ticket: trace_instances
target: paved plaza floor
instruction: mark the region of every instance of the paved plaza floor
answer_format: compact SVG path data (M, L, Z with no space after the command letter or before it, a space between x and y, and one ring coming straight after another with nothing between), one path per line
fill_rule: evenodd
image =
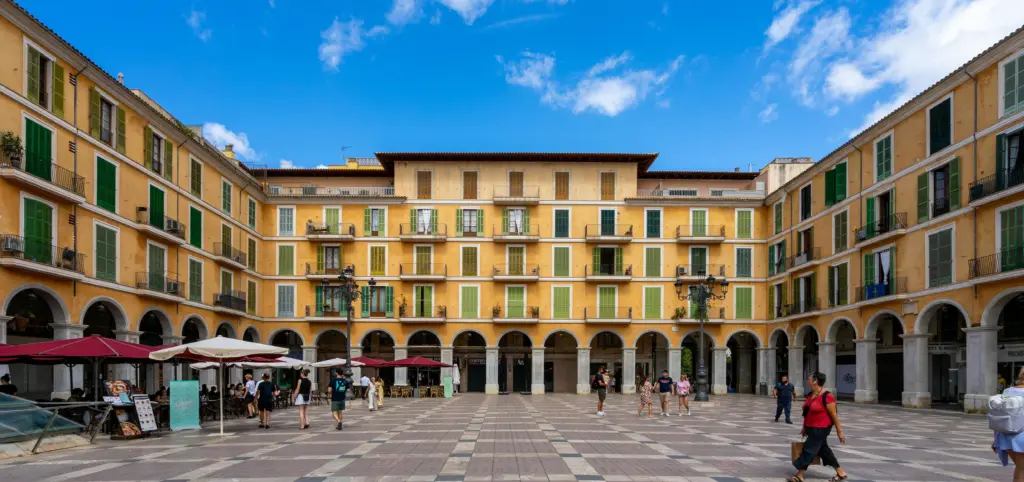
M714 397L715 406L693 411L690 417L672 417L638 418L636 396L609 396L605 418L593 415L596 397L564 394L490 396L471 394L450 399L386 400L382 412L369 413L363 404L350 403L344 431L336 431L326 405L311 407L312 428L298 430L295 409L276 412L272 430L258 430L256 420L229 419L226 425L232 436L216 436L216 422L206 422L203 431L167 433L157 438L125 442L99 441L93 446L0 462L0 481L125 481L244 480L250 482L293 481L344 481L599 480L740 481L781 480L793 471L789 462L790 442L799 438L799 407L794 407L794 425L773 424L774 402L771 398L737 395ZM879 481L1012 480L1012 467L1001 467L989 448L993 438L983 416L841 403L839 409L849 443L840 447L834 436L829 440L851 479ZM834 473L820 466L810 470L808 480L825 480Z

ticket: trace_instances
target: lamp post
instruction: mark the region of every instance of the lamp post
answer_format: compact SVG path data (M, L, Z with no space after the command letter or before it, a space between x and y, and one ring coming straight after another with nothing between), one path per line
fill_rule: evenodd
M339 287L346 306L347 323L346 324L346 359L344 375L348 378L352 377L351 350L351 335L353 302L360 298L360 294L359 287L355 281L354 276L354 270L351 265L343 269L342 273L338 278L341 283ZM368 286L372 287L376 284L375 280L371 278L368 282ZM328 282L325 279L324 284Z
M715 279L711 274L706 279L689 286L685 295L683 290L684 284L680 279L674 283L678 299L682 301L689 301L697 304L700 335L698 349L698 362L695 401L708 401L708 384L704 350L705 346L704 335L704 323L708 316L708 305L711 300L725 300L729 282L723 277L720 281ZM720 288L720 293L716 294L714 290L717 281Z

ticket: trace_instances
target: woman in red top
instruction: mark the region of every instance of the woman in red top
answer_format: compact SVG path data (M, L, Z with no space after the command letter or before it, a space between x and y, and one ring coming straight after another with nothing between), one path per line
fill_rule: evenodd
M806 437L801 455L792 463L797 469L797 473L786 480L792 482L803 482L805 471L816 457L820 457L824 465L833 467L836 471L836 475L830 481L839 481L847 479L847 474L840 466L838 461L827 442L827 438L831 431L831 427L835 425L840 442L845 444L845 436L836 411L836 401L832 394L824 390L823 385L826 381L826 376L819 372L814 372L808 379L808 385L811 389L811 393L805 400L803 407L804 420L801 435Z

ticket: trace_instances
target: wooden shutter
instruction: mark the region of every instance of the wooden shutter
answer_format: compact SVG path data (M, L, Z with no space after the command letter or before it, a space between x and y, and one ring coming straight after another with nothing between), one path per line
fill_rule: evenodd
M813 301L817 299L817 281L816 277L817 273L813 271L809 277L809 285L808 292L809 300Z
M601 181L601 200L615 200L615 173L611 172L603 172L600 177Z
M162 230L165 228L164 223L164 192L155 186L151 185L149 191L150 191L149 208L149 224Z
M523 227L521 231L525 234L530 235L530 210L523 208Z
M569 260L570 248L566 247L554 247L554 257L555 269L554 276L570 276Z
M371 215L371 208L364 208L364 236L372 236Z
M456 236L463 236L463 209L456 209Z
M862 276L864 289L866 290L868 285L872 285L875 284L875 257L873 253L863 254L863 271Z
M868 197L865 201L866 232L869 238L874 236L877 228L875 224L876 219L875 208L875 202L877 200L873 197Z
M616 302L615 297L615 287L598 287L598 317L610 319L615 317L615 306Z
M555 200L569 200L569 172L555 172Z
M692 217L691 236L707 236L707 212L704 210L692 210Z
M522 275L524 272L524 260L525 262L524 247L508 247L508 260L507 273L511 275Z
M661 249L654 247L646 247L646 256L645 277L660 277L661 273Z
M429 171L417 171L417 199L431 199L432 195L432 173Z
M278 275L294 275L294 246L287 245L279 246L278 267Z
M191 245L202 250L202 227L202 213L199 209L190 206L190 216L189 237L189 241Z
M324 309L325 305L323 287L320 285L315 285L315 303L314 310L315 316L323 316Z
M484 209L477 209L477 225L476 230L477 228L476 234L478 237L482 237L484 232Z
M736 277L750 277L752 270L751 248L737 248L736 253L737 262L736 273Z
M570 229L569 224L569 210L555 210L555 237L569 237L569 233Z
M173 179L174 147L173 142L170 142L169 139L164 139L162 143L164 148L163 171L164 169L163 176L168 179Z
M650 210L646 212L646 232L645 234L647 238L661 238L661 211L655 210Z
M848 303L848 264L843 264L839 266L837 279L839 298L836 302L840 305L844 305ZM892 270L896 270L894 266Z
M318 245L316 249L316 273L325 273L325 247L322 245Z
M122 154L125 154L126 124L126 117L125 110L120 107L116 107L116 138L115 147L117 151Z
M571 292L569 287L553 287L554 306L553 317L557 319L566 319L570 317L570 303L569 301Z
M775 270L776 266L775 257L776 252L775 245L771 245L773 246L769 246L768 253L768 268L769 276L775 275Z
M35 104L40 104L40 80L42 76L41 59L41 53L32 47L28 47L28 65L27 78L28 84L27 95L30 101Z
M89 125L90 135L96 139L100 139L101 133L101 124L100 105L101 103L99 91L94 87L90 87L89 92Z
M736 307L734 315L736 319L752 319L752 288L746 287L741 287L736 289Z
M256 239L249 238L247 242L248 244L248 248L247 265L250 270L255 271L257 266Z
M51 62L52 74L52 87L51 110L53 114L61 118L64 118L64 68L56 62Z
M827 285L828 295L828 307L836 306L836 296L835 289L836 277L835 275L836 267L831 267L831 265L828 269Z
M624 274L623 269L623 247L615 247L615 275L620 276Z
M463 199L478 199L477 186L477 171L463 171Z
M918 190L917 203L917 215L919 223L929 220L929 183L928 179L929 173L926 172L919 175L917 181Z
M591 272L593 274L599 274L601 269L600 265L601 259L600 252L600 248L596 247L592 248L592 259L593 263Z
M834 194L834 202L838 203L846 198L847 188L847 163L844 162L837 165L834 170L835 174L834 183L835 181Z
M144 129L144 153L143 157L144 165L147 169L153 169L152 165L153 153L152 149L153 145L153 132L150 126L146 126Z
M825 206L832 206L835 202L835 170L833 169L825 172Z
M768 302L769 312L768 319L774 319L776 314L775 305L775 288L773 284L768 287Z
M391 286L385 286L385 316L389 318L394 317L394 288Z
M430 234L434 234L434 235L438 234L438 209L432 209L430 219Z
M116 235L115 231L96 224L96 273L97 278L109 281L116 281L117 268Z
M222 255L226 257L230 257L231 253L230 252L233 245L232 241L232 228L228 225L222 223L222 238L221 240L223 248Z
M783 224L783 214L782 203L776 203L774 211L775 211L774 218L775 230L775 234L781 233Z
M996 189L999 190L1005 188L1006 174L1005 170L1007 165L1006 161L1005 142L1006 137L1005 134L998 134L996 137L996 166L995 170L996 178Z
M643 319L656 319L660 318L660 290L655 287L644 287L643 292Z
M372 299L371 290L369 286L362 286L360 289L360 317L366 318L370 317L370 307L372 303Z
M96 194L96 203L98 207L105 209L111 212L116 212L117 200L116 165L101 158L97 157L96 160L97 183Z
M737 211L737 237L743 239L750 239L752 236L752 211L745 210Z
M461 286L462 293L461 300L462 303L461 318L476 318L479 316L478 307L478 286Z
M189 277L188 281L189 295L189 299L192 301L201 302L202 298L202 263L198 261L189 259Z
M509 197L524 197L524 173L521 171L513 171L508 173L509 179Z
M509 234L509 212L508 208L502 208L502 234Z
M960 188L960 158L958 156L949 162L949 208L951 212L959 209L961 201L960 196L961 189Z
M518 286L510 286L506 288L506 316L509 318L523 318L525 314L524 297L524 287Z
M52 148L53 144L52 140L53 132L47 128L30 120L26 119L25 167L27 172L47 181L52 181L52 173L53 155Z

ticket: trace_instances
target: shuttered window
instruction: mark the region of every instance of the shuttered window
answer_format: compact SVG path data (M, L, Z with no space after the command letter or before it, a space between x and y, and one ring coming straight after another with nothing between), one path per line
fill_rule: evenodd
M834 253L838 253L844 251L848 248L848 234L849 230L848 221L848 211L844 211L834 216Z
M617 289L614 287L598 287L598 318L611 319L616 318L617 293Z
M291 285L279 285L277 291L278 298L277 302L278 306L278 317L291 317L295 315L294 307L295 305L295 286Z
M475 286L461 286L461 318L479 318L479 287Z
M564 246L557 246L553 248L554 258L554 276L561 277L565 277L570 276L570 247Z
M875 157L876 179L878 181L884 180L890 176L892 172L892 136L889 135L875 142Z
M569 200L569 172L555 172L555 200Z
M256 240L252 238L248 238L247 243L247 266L250 270L255 271L257 264L257 245Z
M202 169L203 167L201 163L194 159L190 159L190 188L193 195L201 198L202 194Z
M707 236L707 211L702 209L699 210L695 209L691 211L691 236Z
M661 238L661 216L662 212L659 210L648 210L646 213L646 238Z
M734 291L736 305L735 306L735 319L752 319L753 315L753 287L737 287Z
M97 224L95 226L95 234L96 278L112 282L116 282L118 265L117 258L117 231L113 229Z
M570 235L570 211L567 209L556 209L554 212L555 219L554 226L554 237L559 238L568 238Z
M246 305L247 313L251 314L255 314L256 310L257 300L256 301L257 285L254 280L247 280L247 292Z
M203 265L201 261L193 259L189 259L188 266L188 278L189 300L195 302L202 302L203 284Z
M521 246L509 246L507 253L507 271L509 275L513 275L520 276L524 274L525 268L525 248Z
M525 287L521 286L506 286L506 318L525 318L526 311L525 302Z
M417 183L417 199L432 199L432 171L417 171L416 175Z
M478 173L475 171L463 171L463 199L478 199Z
M478 247L474 246L464 246L461 248L462 252L462 276L478 276L479 273L478 268Z
M381 276L385 275L386 269L386 246L370 246L370 274L376 276Z
M660 319L662 316L662 289L659 287L644 287L643 293L644 303L643 307L644 313L644 319Z
M646 277L660 277L662 268L661 259L662 249L659 247L645 247L645 267L644 271Z
M524 196L524 172L519 171L508 172L509 182L509 197L516 197L520 198Z
M1024 105L1024 54L1014 59L1009 61L1002 66L1002 80L1004 88L1003 95L1003 106L1004 110L1002 115L1008 115L1018 112Z
M278 215L279 229L278 235L283 236L289 236L294 235L294 208L288 207L280 207L278 210Z
M929 154L933 154L940 151L952 143L952 98L950 97L929 109L928 113L929 123Z
M232 185L226 181L222 181L222 211L230 215L232 211Z
M736 277L752 277L752 258L753 248L747 247L736 247Z
M190 206L189 210L190 216L189 215L190 222L189 227L189 243L196 248L202 249L203 231L203 218L202 211L194 206Z
M848 264L844 263L836 266L830 266L828 272L828 298L830 307L846 305L848 302Z
M553 298L553 312L552 317L556 319L569 319L571 315L570 298L571 300L571 288L566 286L560 286L552 288Z
M708 274L707 269L707 248L702 247L698 248L691 248L690 252L691 276L705 276Z
M255 231L256 227L256 211L257 207L256 205L256 201L250 198L248 201L248 226Z
M295 264L295 245L278 245L278 275L285 275L290 276L295 274L294 264Z
M615 200L615 173L611 172L602 172L600 175L601 200Z
M421 275L431 274L432 246L416 246L414 249L415 269L415 273Z
M775 203L774 210L774 226L775 228L774 233L777 234L781 233L783 228L783 202Z
M151 184L149 190L150 195L149 202L149 224L162 230L165 226L164 219L165 216L164 205L165 194L163 190Z
M46 127L27 118L25 118L25 143L24 148L26 172L47 181L52 181L53 147L53 131Z
M752 239L752 224L753 210L737 210L737 220L736 237L739 239Z
M1024 267L1024 205L1000 211L1000 250L999 254L1000 260L1000 270L1004 272Z
M928 235L928 243L929 263L928 270L929 288L943 286L953 283L953 277L952 236L953 230L950 228L934 233Z
M117 168L115 164L104 159L96 157L96 205L111 212L116 212L117 204Z

